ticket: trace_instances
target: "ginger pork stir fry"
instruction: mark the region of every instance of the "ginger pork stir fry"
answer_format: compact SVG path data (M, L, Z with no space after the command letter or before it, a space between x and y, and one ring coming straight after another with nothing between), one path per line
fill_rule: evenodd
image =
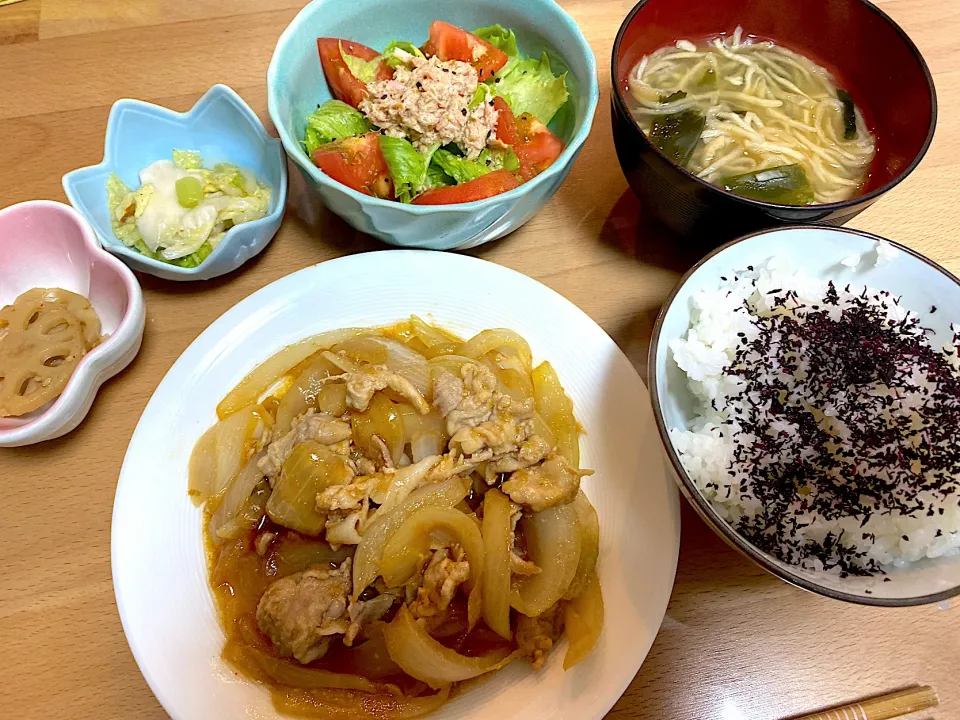
M391 328L338 330L289 346L254 370L218 406L219 421L198 440L190 462L190 494L204 505L211 581L227 638L223 656L243 674L270 687L278 710L303 717L339 717L351 707L363 717L415 717L440 707L454 684L495 670L520 657L539 669L564 635L569 641L563 668L579 662L594 647L602 627L603 607L596 570L600 542L597 515L579 484L592 471L579 469L579 428L570 402L548 362L534 367L528 343L511 330L485 330L467 342L415 318Z

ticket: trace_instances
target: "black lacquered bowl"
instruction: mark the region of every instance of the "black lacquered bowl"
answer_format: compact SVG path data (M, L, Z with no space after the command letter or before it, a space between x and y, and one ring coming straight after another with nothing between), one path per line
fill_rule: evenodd
M920 162L932 141L937 117L936 95L931 74L915 45L889 17L866 0L769 0L762 2L742 0L641 0L626 17L615 40L612 56L612 125L618 158L626 178L648 212L676 232L712 247L745 233L786 224L809 223L843 225L903 180ZM650 142L631 115L626 80L632 68L645 55L680 39L697 39L732 31L739 25L750 34L771 39L833 70L851 90L878 139L878 151L862 194L843 202L805 206L781 205L740 197L696 177L676 164Z

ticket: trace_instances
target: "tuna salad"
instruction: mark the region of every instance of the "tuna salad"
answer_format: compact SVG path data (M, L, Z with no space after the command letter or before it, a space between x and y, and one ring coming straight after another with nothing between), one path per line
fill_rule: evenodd
M359 192L379 198L417 204L451 204L478 200L511 190L547 169L561 154L565 144L547 127L568 101L565 73L555 74L545 52L538 60L520 54L515 33L498 25L467 31L438 20L429 27L429 39L420 47L405 41L393 41L381 52L347 39L318 38L318 51L325 76L333 97L306 118L303 146L318 168L330 177Z

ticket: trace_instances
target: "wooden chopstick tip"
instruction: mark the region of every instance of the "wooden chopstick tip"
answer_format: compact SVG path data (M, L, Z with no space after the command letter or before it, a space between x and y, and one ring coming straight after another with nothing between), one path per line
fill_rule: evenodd
M811 714L795 716L790 720L890 720L938 706L939 700L936 690L928 685L917 685L897 691L869 697L847 704L827 708Z

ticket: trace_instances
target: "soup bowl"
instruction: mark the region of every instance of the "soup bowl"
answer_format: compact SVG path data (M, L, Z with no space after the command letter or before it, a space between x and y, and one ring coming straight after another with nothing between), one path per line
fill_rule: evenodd
M684 237L708 236L710 247L748 232L785 224L806 223L844 224L906 178L918 165L932 142L937 116L936 95L932 77L917 47L889 17L867 0L770 0L760 3L747 0L716 0L708 4L694 0L641 0L625 18L615 41L612 56L612 124L618 158L627 180L650 214ZM838 85L848 90L877 140L878 151L860 194L842 202L801 206L781 205L738 196L700 178L675 163L649 140L631 114L627 77L642 57L684 38L696 42L722 33L731 34L739 25L745 34L771 40L831 70Z

